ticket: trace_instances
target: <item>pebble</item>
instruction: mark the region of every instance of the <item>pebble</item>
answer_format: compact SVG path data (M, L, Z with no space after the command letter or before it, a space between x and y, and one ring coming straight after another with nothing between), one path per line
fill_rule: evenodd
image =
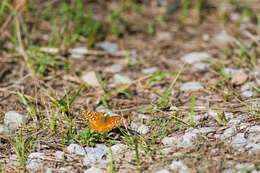
M240 94L244 97L249 98L257 95L256 94L256 93L252 91L244 91Z
M158 32L156 36L159 41L170 41L172 38L172 36L170 32L159 32L159 34Z
M112 153L115 154L119 154L124 153L127 149L128 148L127 145L121 144L116 144L112 146L111 147Z
M86 153L88 154L86 154L84 159L83 160L83 164L85 165L97 162L101 162L102 164L102 161L104 162L103 163L108 162L109 162L109 160L102 160L103 157L104 156L108 154L108 149L105 145L101 144L97 144L96 147L85 147Z
M174 171L178 171L178 173L183 173L192 172L191 168L190 170L181 160L179 161L173 161L170 166L170 169Z
M162 143L165 145L170 145L168 146L174 145L178 143L178 137L174 136L172 137L165 137L162 139Z
M149 127L143 124L142 125L138 127L137 132L139 132L139 133L144 135L148 133L149 131Z
M241 69L225 68L224 67L224 71L226 75L226 76L230 77L235 73L243 72L243 70Z
M212 55L208 53L204 52L192 52L194 53L190 53L185 55L181 57L182 61L184 61L186 63L191 64L196 62L201 61L212 58Z
M29 154L26 166L27 169L39 169L41 167L41 163L39 159L38 161L38 158L42 158L46 156L45 153L34 152L36 153L31 153Z
M3 125L0 125L0 135L8 135L13 133L14 132L7 127Z
M84 173L104 173L104 171L102 169L94 167L92 167L86 170L84 170Z
M101 42L96 44L96 48L102 50L106 51L110 53L114 53L118 51L118 45L115 43L105 42Z
M105 68L105 72L115 73L120 72L122 71L123 67L121 64L114 64Z
M84 57L84 55L82 54L77 54L73 53L75 54L71 54L71 57L75 59L80 59Z
M221 44L226 44L232 42L232 38L224 31L220 32L222 33L217 34L214 38L215 42Z
M45 173L55 173L55 171L51 168L46 168L45 171Z
M248 82L246 83L245 84L241 86L240 91L243 91L250 90L255 86L257 85L253 82Z
M87 82L90 86L95 87L100 87L100 84L96 76L95 72L91 71L92 72L87 72L82 75L81 79L85 82Z
M160 70L156 67L152 67L150 68L141 69L143 70L141 72L145 74L152 74L157 71Z
M182 138L182 141L178 143L179 148L180 147L184 147L185 148L190 147L194 145L193 142L193 140L197 139L197 134L193 132L188 132L184 134Z
M202 117L203 116L197 115L193 115L193 119L195 124L197 124L200 120ZM191 116L189 112L189 115L184 118L184 121L188 123L190 123Z
M205 88L199 83L195 82L187 82L183 84L180 89L182 91L197 91Z
M211 65L207 63L203 63L199 62L199 63L194 64L193 68L197 70L202 70L203 71L208 69Z
M253 126L248 129L249 132L259 132L260 134L260 125L255 125L257 126Z
M28 157L28 159L41 158L42 158L47 155L45 153L37 152L33 152L35 153L30 153Z
M238 133L237 135L232 137L232 144L238 144L241 145L249 143L248 142L246 138L244 138L244 133Z
M52 54L57 54L59 51L59 49L57 48L45 47L41 47L40 50L42 52Z
M241 117L237 117L239 118L233 118L228 121L228 124L238 124L242 122L245 118Z
M138 118L141 119L146 119L146 120L150 119L150 117L144 114L138 114Z
M260 144L250 143L249 144L245 146L245 149L249 150L249 154L258 154L260 151Z
M220 135L221 139L225 139L230 137L236 133L237 132L237 128L234 126L231 127L225 130L221 136Z
M65 157L65 156L64 152L60 151L56 151L55 153L55 157L59 159L64 159Z
M249 131L248 140L249 141L253 143L259 143L260 145L260 134L258 133L251 132L251 134Z
M125 76L119 74L115 74L114 77L116 82L118 82L124 84L130 83L133 81L131 79Z
M19 127L21 127L22 124L26 124L28 121L28 117L25 115L20 114L14 111L10 111L6 113L5 114L4 122L5 126L6 126L13 129Z
M78 47L76 48L69 48L68 51L70 54L78 54L82 55L87 54L88 50L86 47Z
M68 153L74 153L75 154L84 156L86 153L84 149L84 148L77 144L70 144L67 148Z
M156 171L156 173L171 173L166 169L161 169L163 170Z

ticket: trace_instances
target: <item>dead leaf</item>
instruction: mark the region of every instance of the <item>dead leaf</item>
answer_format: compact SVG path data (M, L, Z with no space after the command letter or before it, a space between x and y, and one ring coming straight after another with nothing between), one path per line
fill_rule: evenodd
M231 84L237 85L241 85L241 84L245 83L248 77L248 75L243 72L235 72L232 77L231 82Z

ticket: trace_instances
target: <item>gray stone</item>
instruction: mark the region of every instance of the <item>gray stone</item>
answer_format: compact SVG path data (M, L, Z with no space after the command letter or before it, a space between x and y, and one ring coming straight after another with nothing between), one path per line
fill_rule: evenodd
M41 167L41 163L40 160L37 159L42 159L46 156L45 153L42 153L36 152L34 153L30 153L28 157L27 163L26 164L26 168L29 169L39 169Z
M96 76L95 72L91 71L93 72L87 72L82 75L81 79L85 82L87 82L90 86L95 87L100 87L100 84Z
M86 153L84 149L84 148L77 144L70 144L67 148L68 153L74 153L75 154L84 156Z
M46 154L45 153L37 152L33 152L35 153L30 153L28 157L28 159L42 158L46 156Z
M187 62L185 63L191 64L195 62L201 61L212 58L211 54L204 52L192 52L194 53L190 53L185 55L181 57L182 61Z
M159 70L158 69L157 67L152 67L150 68L142 69L142 73L147 74L151 74Z
M51 168L46 168L45 171L45 173L55 173L55 171Z
M188 83L184 83L181 87L180 90L183 91L195 91L204 89L204 88L200 83L194 82L186 82Z
M214 40L218 43L222 44L226 44L232 42L232 38L224 31L220 32L222 33L217 34L214 38Z
M143 124L139 126L137 130L140 134L144 134L143 135L148 133L149 131L149 127Z
M111 145L111 149L113 154L117 154L124 153L127 149L128 148L127 145L123 144L116 144L112 146Z
M249 153L252 154L258 154L260 151L260 144L250 143L246 145L245 148L245 149L249 150Z
M206 63L198 63L194 64L193 68L197 70L207 70L210 66L210 64Z
M193 132L193 133L206 134L204 135L215 132L217 130L215 128L211 127L201 127L203 128L195 129Z
M237 118L233 118L229 120L228 124L238 124L242 122L245 118L241 117Z
M259 132L260 134L260 125L255 125L257 126L253 126L248 129L249 132Z
M86 47L79 47L77 48L69 48L68 51L70 54L75 54L82 55L87 54L88 50Z
M155 173L171 173L166 169L161 169L163 170L159 170Z
M85 149L87 153L85 156L84 161L83 159L83 164L85 165L97 162L105 163L110 161L109 160L105 160L102 158L108 154L108 149L105 145L101 144L97 144L96 147L85 147Z
M104 171L102 169L94 167L92 167L86 170L84 170L84 173L104 173Z
M178 171L178 173L183 173L192 172L192 170L185 165L182 161L173 161L170 166L170 169L174 171Z
M253 87L257 85L253 82L248 82L246 83L245 84L241 86L240 90L243 91L252 90Z
M225 130L223 134L221 135L221 139L229 138L230 137L236 133L237 131L236 127L234 126L231 127Z
M248 139L250 142L255 143L259 143L260 145L260 133L258 132L249 132Z
M60 159L64 159L65 157L65 153L61 151L56 151L55 154L56 158Z
M243 145L248 143L247 139L245 138L244 137L244 133L238 133L237 135L232 137L232 144L236 144Z
M130 83L133 81L131 79L125 76L119 74L115 74L114 77L117 83L118 82L124 84Z
M101 42L96 44L96 48L102 50L106 51L110 53L114 53L118 51L118 45L115 43L105 42Z
M179 147L183 147L185 148L190 147L194 145L193 140L196 140L197 138L197 134L192 132L188 132L184 134L182 138L182 141L179 143L178 144Z
M40 50L42 52L52 54L56 54L60 51L59 50L58 48L46 47L41 47Z
M224 71L226 75L226 76L230 77L233 76L234 73L239 72L243 72L243 70L241 69L225 68Z
M84 57L84 55L82 54L77 54L73 53L72 55L71 53L71 57L75 59L80 59Z
M252 97L257 95L255 92L251 91L243 91L241 94L242 96L247 98Z
M6 126L10 128L14 128L21 127L22 124L26 124L28 121L28 117L25 115L20 114L14 111L10 111L6 113L5 114L4 122L5 126Z
M176 136L172 136L174 137L165 137L162 139L162 143L165 145L170 145L168 146L175 145L178 143L178 137Z
M115 73L120 72L122 71L123 67L121 64L114 64L105 68L105 72Z
M0 135L9 135L13 133L14 132L7 127L3 125L0 125Z

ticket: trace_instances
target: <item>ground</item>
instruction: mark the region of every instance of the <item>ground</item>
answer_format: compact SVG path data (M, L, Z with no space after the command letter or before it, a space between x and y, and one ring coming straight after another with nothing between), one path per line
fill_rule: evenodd
M4 172L151 172L260 172L260 166L260 14L260 3L256 0L218 1L196 0L170 1L165 0L143 1L126 0L122 1L45 1L35 0L22 5L23 9L14 10L13 1L3 0L0 7L0 145L0 168ZM80 110L101 112L108 115L120 115L125 119L124 123L114 122L112 118L106 117L99 122L98 127L114 124L110 132L100 133L89 127L89 122L80 114Z

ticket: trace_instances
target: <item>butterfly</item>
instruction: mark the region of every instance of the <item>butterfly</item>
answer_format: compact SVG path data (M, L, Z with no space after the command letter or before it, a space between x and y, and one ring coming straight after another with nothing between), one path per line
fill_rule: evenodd
M125 119L123 117L119 116L109 116L104 114L100 112L95 112L83 110L81 110L80 113L81 117L82 115L88 123L88 125L89 127L97 132L108 132L112 130L112 129L122 125L126 123Z

